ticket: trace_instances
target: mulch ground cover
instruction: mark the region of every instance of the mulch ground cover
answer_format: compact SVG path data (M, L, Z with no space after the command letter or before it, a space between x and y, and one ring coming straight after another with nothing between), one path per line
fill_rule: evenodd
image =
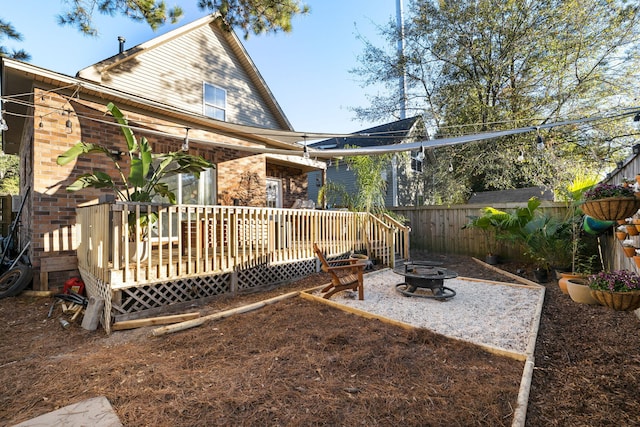
M0 300L0 425L11 425L88 398L105 395L126 426L293 425L362 425L511 426L524 364L424 330L410 331L375 320L369 320L300 298L287 299L256 311L206 323L200 327L158 337L150 336L152 328L115 332L107 337L103 331L87 332L75 322L68 330L60 327L58 311L48 318L51 299L20 296ZM561 292L555 281L548 284L535 354L535 365L526 420L528 426L638 425L640 421L640 354L640 322L633 312L617 312L604 307L579 305ZM222 297L195 310L208 314L328 282L327 276L320 272L295 283L233 298ZM505 281L505 277L465 257L412 254L414 259L440 260L463 276ZM505 270L531 272L526 265L502 264Z

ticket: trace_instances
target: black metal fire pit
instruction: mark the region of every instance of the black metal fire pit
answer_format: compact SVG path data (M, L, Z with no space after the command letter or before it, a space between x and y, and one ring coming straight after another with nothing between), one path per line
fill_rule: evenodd
M425 261L411 261L404 264L393 271L405 277L405 282L396 285L396 290L406 296L412 296L445 300L453 297L457 294L454 290L444 286L444 280L457 277L457 273L451 270L438 266L437 263ZM418 288L429 289L431 293L421 292L416 292Z

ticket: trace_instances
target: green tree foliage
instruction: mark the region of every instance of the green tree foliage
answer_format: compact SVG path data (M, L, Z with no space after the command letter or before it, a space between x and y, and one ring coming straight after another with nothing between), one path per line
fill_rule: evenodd
M250 33L259 34L267 32L290 31L292 16L309 12L309 8L298 0L197 0L197 5L202 11L219 12L229 26L241 28L247 37ZM81 32L88 35L97 35L97 30L93 25L92 18L95 12L111 15L120 14L136 21L144 21L154 30L168 21L175 23L184 14L180 7L167 8L165 0L145 0L141 1L121 0L72 0L67 10L62 14L58 16L58 22L62 25L73 25Z
M145 22L155 30L167 22L176 23L184 13L179 6L168 8L165 0L62 0L65 5L63 12L57 16L57 20L60 25L68 25L76 27L81 33L91 36L98 36L98 29L94 26L93 19L96 13L107 15L122 15L134 21ZM245 39L250 33L257 34L282 31L289 32L292 28L291 21L294 16L308 13L310 8L299 0L191 0L196 2L201 11L219 12L229 28L239 28L244 31ZM5 37L19 41L23 38L9 22L0 20L0 41ZM30 56L24 50L15 51L11 54L7 52L6 47L0 45L0 56L10 56L17 59L29 60Z
M376 213L385 212L385 196L387 185L385 178L392 156L388 154L373 156L362 155L346 157L345 162L354 173L357 192L353 194L347 191L343 183L327 182L320 190L318 197L318 204L326 203L334 207L345 207L352 211Z
M8 22L4 20L0 19L0 41L6 38L11 40L20 41L22 40L22 35ZM0 56L12 58L22 60L30 60L30 55L23 50L14 50L10 53L5 46L0 46Z
M358 189L358 193L355 197L355 202L354 206L355 210L363 212L378 213L385 210L385 200L384 196L386 192L387 183L384 178L391 159L391 155L386 154L375 156L357 156L347 157L345 161L354 172Z
M404 71L407 77L409 114L422 114L435 138L529 126L597 115L618 108L628 107L637 97L638 60L640 5L622 0L471 0L449 1L415 0L410 6L405 25L405 55L400 57L395 48L399 34L394 21L380 28L388 43L388 48L375 46L366 40L360 66L352 72L362 77L365 85L386 85L387 92L370 99L371 106L355 109L360 118L377 120L397 116L401 95L396 81ZM626 155L636 133L631 121L604 120L572 126L559 127L539 134L542 144L537 143L537 135L527 134L439 149L425 166L425 172L438 187L432 188L430 201L462 202L473 192L539 185L555 188L565 187L579 169L600 172Z
M310 8L298 0L198 0L198 5L201 10L218 11L224 18L226 23L231 27L237 27L243 30L246 38L250 33L259 34L267 32L275 32L279 31L290 32L292 29L291 20L296 15L309 13Z
M19 157L15 155L0 154L0 195L19 195Z

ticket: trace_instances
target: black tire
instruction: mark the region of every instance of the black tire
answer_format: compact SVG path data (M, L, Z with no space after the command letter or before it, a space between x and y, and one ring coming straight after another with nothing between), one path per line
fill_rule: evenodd
M17 265L0 276L0 298L14 296L18 294L27 287L27 286L31 281L33 273L31 267L25 265L17 264Z

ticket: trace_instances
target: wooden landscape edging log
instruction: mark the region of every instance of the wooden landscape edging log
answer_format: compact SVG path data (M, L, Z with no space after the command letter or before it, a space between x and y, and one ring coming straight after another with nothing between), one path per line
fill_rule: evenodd
M526 285L544 288L541 284L537 283L525 278L512 273L506 271L492 265L486 263L474 257L471 258L475 261L480 264L484 267L490 269L506 276Z
M199 318L201 313L195 312L193 313L188 313L175 315L171 315L141 319L137 319L119 322L113 324L111 329L114 331L131 329L148 326L156 325L175 324L175 323L187 321Z
M535 316L537 320L533 326L533 331L530 336L526 351L526 357L517 400L517 404L514 413L512 427L525 427L526 415L533 373L535 366L535 361L534 356L536 340L539 331L539 327L546 289L543 285L537 283L490 265L476 258L471 258L476 262L487 268L491 269L522 283L527 286L537 287L542 289L539 299L538 305Z
M232 316L232 315L239 314L255 310L280 301L297 296L301 293L296 291L240 307L201 317L197 319L190 320L159 328L153 330L152 335L155 336L159 336L183 330L202 325L209 320L217 320Z

